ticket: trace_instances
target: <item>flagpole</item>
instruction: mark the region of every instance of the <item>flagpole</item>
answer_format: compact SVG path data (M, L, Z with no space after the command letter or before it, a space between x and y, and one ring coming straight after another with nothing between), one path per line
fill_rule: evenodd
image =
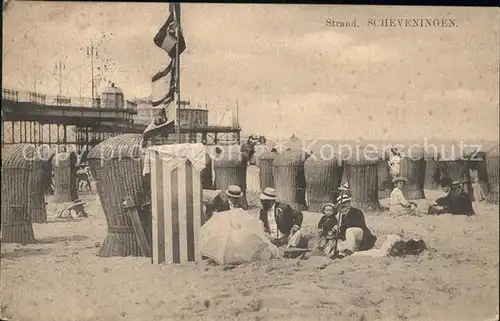
M180 89L180 57L179 44L180 28L181 20L180 18L181 14L180 3L176 5L178 5L178 11L174 9L174 16L176 23L176 37L177 41L176 46L176 83L177 105L177 111L176 116L177 124L176 129L177 139L177 143L181 143L180 130L180 108L181 104Z

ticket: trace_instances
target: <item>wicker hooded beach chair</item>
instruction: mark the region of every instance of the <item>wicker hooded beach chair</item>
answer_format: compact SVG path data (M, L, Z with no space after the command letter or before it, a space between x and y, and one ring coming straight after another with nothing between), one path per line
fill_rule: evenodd
M488 196L488 201L495 204L499 204L500 185L499 183L500 169L499 171L500 159L500 155L498 146L488 151L486 158L486 166L488 177L488 187L489 191Z
M412 148L412 149L403 154L403 156L400 161L400 176L408 178L405 188L408 201L409 200L425 199L424 187L425 177L426 164L425 157L425 152L423 148Z
M141 250L135 234L133 226L122 203L126 197L130 197L138 207L140 218L150 242L151 220L151 212L143 209L147 196L144 189L142 172L143 166L142 134L123 134L105 140L91 149L87 157L92 174L96 182L97 191L108 225L108 233L100 249L99 256L105 257L116 256L142 256Z
M344 167L345 177L351 190L351 200L352 206L361 209L362 211L377 212L381 209L378 196L379 185L378 181L379 161L379 156L376 154L365 155L364 151L352 156L344 161Z
M439 188L439 158L440 156L438 152L428 151L425 154L425 171L424 188L429 189L435 189Z
M300 150L286 150L276 156L273 162L273 176L277 193L277 201L288 204L293 208L297 210L303 210L307 208L305 197L305 193L306 183L304 169L304 164L308 154Z
M392 177L390 172L389 157L389 150L381 150L380 155L378 166L378 175L377 179L379 188L378 195L379 200L390 197L391 192L393 187L392 181L393 177Z
M40 151L37 151L33 162L32 185L32 189L30 193L29 206L29 211L30 209L32 223L47 223L47 216L45 198L45 190L46 188L44 180L44 172L46 168L46 164L48 160Z
M311 156L305 161L304 166L308 206L308 210L314 212L320 212L324 204L333 202L336 200L338 187L339 187L341 182L343 169L341 162L336 156L323 159L319 157Z
M242 206L245 211L248 207L248 203L246 194L247 186L247 159L243 156L241 152L232 150L229 147L227 150L216 156L213 161L215 174L215 183L216 189L223 191L220 195L223 202L227 205L228 200L225 192L230 185L236 185L240 187L243 193L241 200Z
M469 168L468 161L462 158L457 159L453 160L448 159L439 161L439 168L440 172L439 177L440 175L441 180L445 178L450 179L453 181L458 181L462 183L463 191L469 195L473 200L473 194L471 178Z
M55 192L52 201L56 203L72 202L78 199L77 190L77 181L76 172L77 154L73 151L69 152L57 153L53 158L52 163L52 168L54 173L55 185Z
M278 154L275 152L266 151L261 154L258 158L259 170L260 186L261 192L266 187L270 187L274 188L275 187L274 183L273 172L272 173L273 167L273 162L275 158Z
M26 144L17 144L3 149L2 162L2 184L1 219L2 241L5 243L13 243L26 244L35 243L30 211L29 207L31 194L34 189L34 177L36 152L34 148Z

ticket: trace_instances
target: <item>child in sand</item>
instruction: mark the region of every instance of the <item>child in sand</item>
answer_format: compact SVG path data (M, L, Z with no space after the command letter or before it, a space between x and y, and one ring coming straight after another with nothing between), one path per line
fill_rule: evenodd
M323 206L321 211L323 214L318 224L318 242L316 246L315 251L319 253L325 253L325 249L329 249L333 244L335 240L335 236L334 231L335 230L337 221L335 215L337 212L334 203L328 203Z

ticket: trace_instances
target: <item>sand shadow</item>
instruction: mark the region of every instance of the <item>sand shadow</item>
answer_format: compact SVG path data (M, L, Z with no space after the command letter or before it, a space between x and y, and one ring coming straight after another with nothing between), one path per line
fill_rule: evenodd
M37 243L44 244L51 244L61 242L74 242L83 241L89 239L87 236L81 235L76 235L72 236L59 236L49 237L38 239L37 238Z
M11 258L11 259L31 256L42 255L46 255L52 252L52 250L48 249L31 249L27 248L29 249L16 249L12 250L14 251L1 253L0 256L2 259L7 258Z

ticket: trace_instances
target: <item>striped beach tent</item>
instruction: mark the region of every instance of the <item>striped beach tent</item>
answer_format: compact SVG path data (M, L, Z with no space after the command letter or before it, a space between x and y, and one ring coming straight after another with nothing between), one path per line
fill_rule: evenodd
M172 145L153 146L148 148L149 156L149 169L151 176L152 224L152 255L153 263L184 263L201 259L199 247L199 233L202 223L202 206L203 202L202 197L201 171L205 165L205 150L203 144L176 144Z

